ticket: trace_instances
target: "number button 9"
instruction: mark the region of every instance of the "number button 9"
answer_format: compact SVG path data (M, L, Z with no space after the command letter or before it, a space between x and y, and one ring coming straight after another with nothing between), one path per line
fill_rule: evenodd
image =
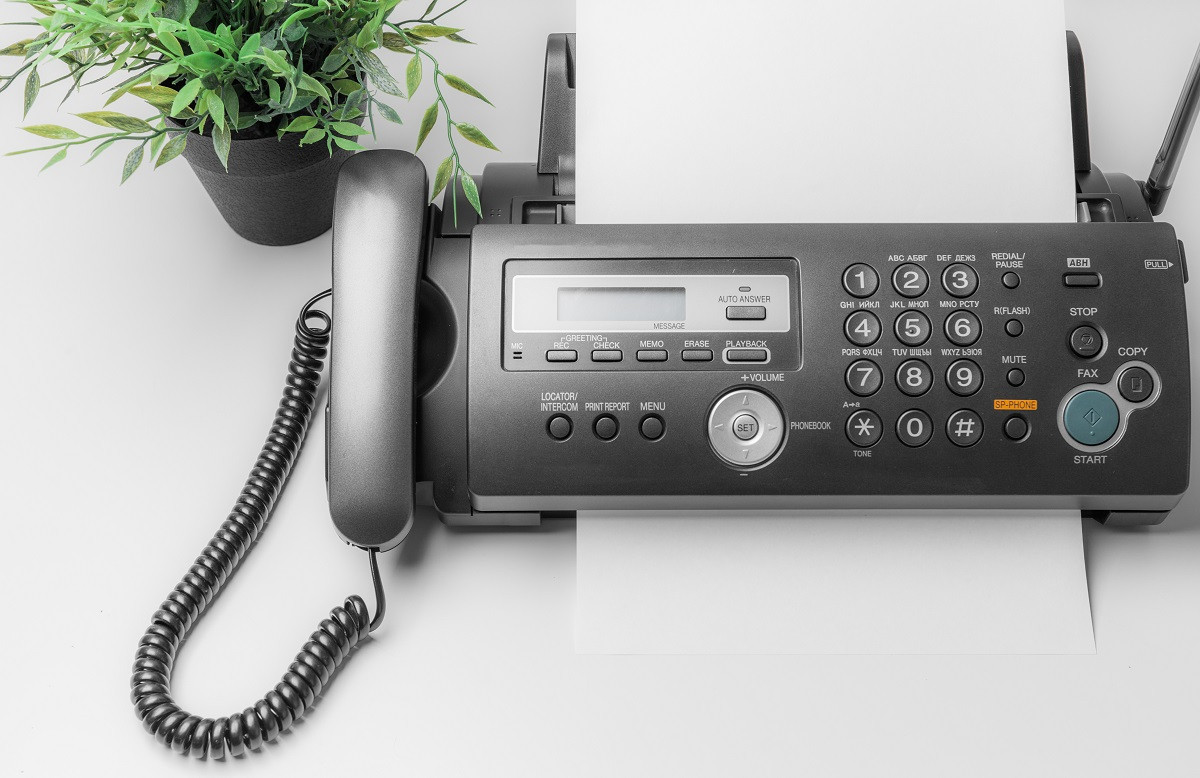
M881 332L881 326L877 317L872 313L865 311L858 311L851 314L846 320L844 328L846 336L853 344L864 347L872 345L879 339Z
M967 358L954 361L947 370L946 379L948 387L958 396L966 397L975 394L981 388L983 381L982 371L978 364Z
M871 266L861 263L857 263L849 266L844 272L842 278L843 286L847 293L857 298L868 298L877 291L879 284L879 276Z
M942 284L947 293L957 298L965 298L974 294L978 286L978 275L972 267L962 264L955 264L946 268L942 275Z
M928 286L928 277L923 268L917 265L907 263L897 267L892 276L893 286L898 293L907 298L915 298L924 294Z
M929 339L931 332L931 325L929 319L922 313L918 311L909 311L902 314L896 319L894 328L897 339L907 346L919 346L923 344Z
M948 316L945 322L945 333L947 338L957 346L969 346L978 341L981 333L981 325L979 319L972 313L968 311L956 311Z

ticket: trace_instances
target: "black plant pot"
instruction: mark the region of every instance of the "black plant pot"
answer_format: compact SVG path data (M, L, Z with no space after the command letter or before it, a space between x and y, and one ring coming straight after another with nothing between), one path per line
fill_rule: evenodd
M257 244L276 246L293 245L313 239L331 229L337 177L342 163L353 153L335 148L331 157L324 143L299 146L299 133L290 133L281 138L232 139L228 172L217 157L211 136L191 133L183 154L225 220L237 234Z

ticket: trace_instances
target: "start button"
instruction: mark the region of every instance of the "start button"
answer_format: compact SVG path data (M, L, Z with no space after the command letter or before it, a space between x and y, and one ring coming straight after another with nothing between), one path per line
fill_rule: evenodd
M1074 440L1083 445L1096 446L1102 445L1112 438L1119 426L1120 414L1115 402L1107 393L1096 390L1086 390L1078 393L1069 400L1063 412L1063 421L1066 431Z

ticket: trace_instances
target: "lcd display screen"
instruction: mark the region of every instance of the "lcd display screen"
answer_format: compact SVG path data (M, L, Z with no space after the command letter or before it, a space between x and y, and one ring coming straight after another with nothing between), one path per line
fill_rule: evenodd
M686 289L682 287L559 287L557 293L557 321L621 322L628 321L684 321L686 317Z

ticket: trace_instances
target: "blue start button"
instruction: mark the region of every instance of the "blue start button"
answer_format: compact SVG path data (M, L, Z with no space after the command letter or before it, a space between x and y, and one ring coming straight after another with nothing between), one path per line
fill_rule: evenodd
M1092 446L1102 445L1112 438L1119 425L1120 415L1117 405L1108 394L1097 390L1087 390L1077 393L1067 404L1063 413L1064 426L1068 434L1080 444Z

